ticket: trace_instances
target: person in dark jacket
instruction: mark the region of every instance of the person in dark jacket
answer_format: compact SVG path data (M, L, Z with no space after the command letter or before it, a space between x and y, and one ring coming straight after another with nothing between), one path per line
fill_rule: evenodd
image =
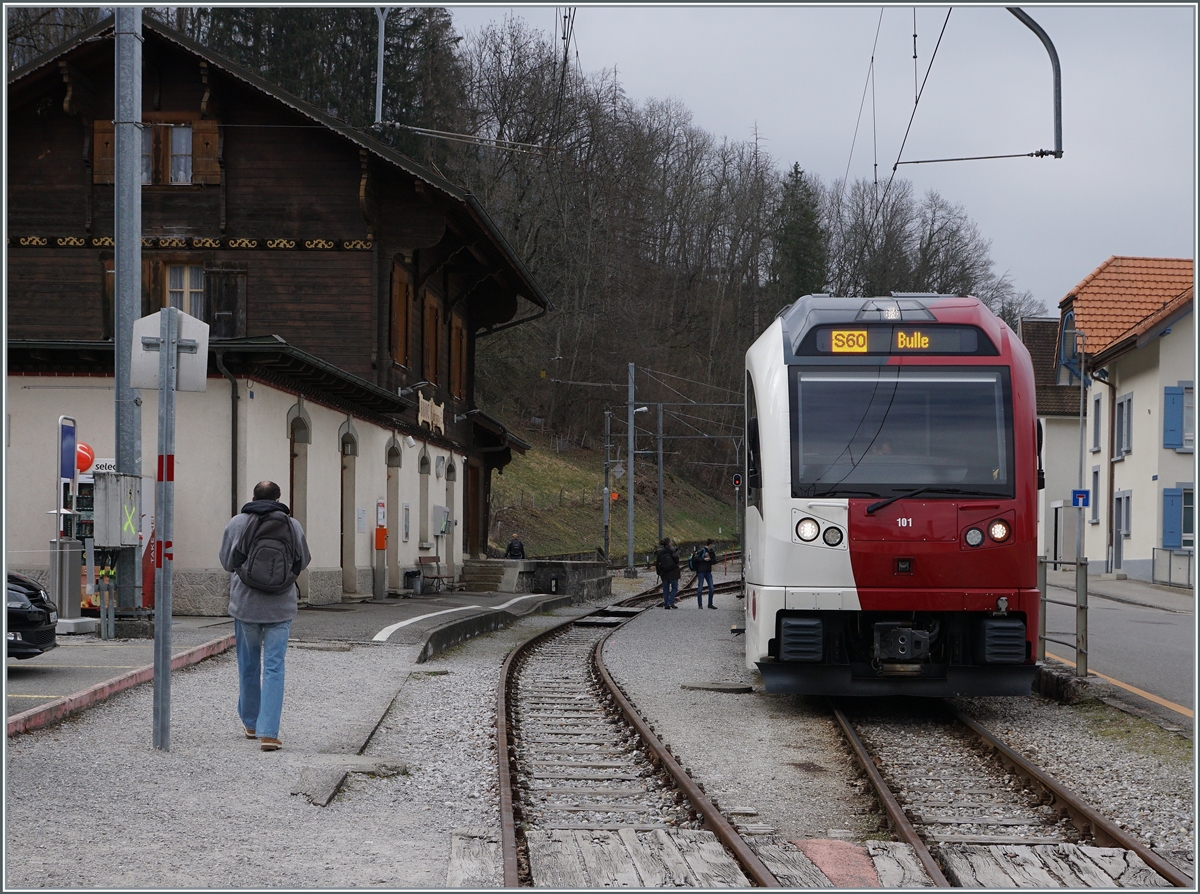
M661 580L663 592L663 609L676 609L675 601L681 574L678 553L671 543L670 538L663 538L659 548L656 552L655 567L657 573Z
M505 554L505 559L525 559L524 545L515 532L511 537L510 541L507 546Z
M710 538L697 554L695 558L695 564L697 576L697 600L699 609L704 607L703 596L705 582L708 587L708 608L712 609L716 608L713 601L714 595L714 587L712 575L712 567L716 560L716 555L713 547L714 541Z
M295 583L282 592L272 593L257 590L246 584L235 570L243 557L233 558L244 531L253 517L280 510L287 516L292 528L302 569L312 561L301 524L291 517L290 509L279 501L282 492L276 483L264 480L254 487L253 498L226 526L219 554L222 567L231 572L229 613L234 619L239 678L238 712L247 738L259 738L262 751L274 751L280 748L279 730L284 690L284 663L291 624L298 610L298 589Z

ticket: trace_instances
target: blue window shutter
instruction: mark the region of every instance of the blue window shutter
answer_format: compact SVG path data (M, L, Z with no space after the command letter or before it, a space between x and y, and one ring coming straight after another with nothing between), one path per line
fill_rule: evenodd
M1182 489L1174 488L1163 488L1163 510L1162 545L1164 549L1180 549L1182 545L1181 533L1182 523Z
M1169 386L1164 388L1163 441L1163 448L1183 448L1183 403L1184 391L1183 387Z

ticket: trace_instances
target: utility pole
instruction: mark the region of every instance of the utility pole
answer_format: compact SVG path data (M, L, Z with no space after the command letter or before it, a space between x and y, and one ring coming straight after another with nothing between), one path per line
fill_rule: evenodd
M604 447L605 451L604 472L603 507L603 517L604 557L606 564L610 562L610 512L611 492L610 485L611 409L605 409L605 436Z
M116 65L114 106L115 202L114 216L115 248L114 278L115 308L114 335L114 377L116 473L140 478L142 473L140 395L130 384L133 324L140 315L141 291L142 73L142 7L117 6L115 10ZM117 562L117 608L129 611L139 608L139 549L135 546L120 549ZM141 528L141 508L139 504L137 523Z
M635 365L631 361L628 365L628 400L627 411L628 433L628 465L627 498L628 507L627 520L627 567L623 575L627 578L637 578L638 574L634 566L634 474L635 452L634 417L635 409Z
M378 35L377 64L376 89L375 118L375 124L379 125L382 120L382 105L385 37L385 23L391 8L375 8L379 24Z
M1087 579L1087 561L1084 555L1084 506L1078 505L1077 536L1075 568L1076 580L1076 673L1080 676L1087 676L1088 658L1087 612L1088 608ZM1079 364L1080 392L1078 489L1084 491L1085 473L1086 384L1086 335L1081 329L1064 331L1078 340L1076 352ZM1093 493L1090 498L1097 498Z
M664 478L663 465L663 405L660 401L657 406L657 500L658 522L658 540L661 544L664 534L663 505Z

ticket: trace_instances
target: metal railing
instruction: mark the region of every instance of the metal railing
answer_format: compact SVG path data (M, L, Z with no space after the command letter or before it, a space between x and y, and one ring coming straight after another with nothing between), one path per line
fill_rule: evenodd
M1189 588L1193 587L1193 553L1189 550L1182 550L1153 548L1152 579L1154 583Z
M1044 662L1046 657L1046 642L1053 642L1074 649L1076 657L1076 676L1086 676L1088 660L1088 630L1087 617L1088 607L1087 578L1088 558L1082 557L1076 561L1048 559L1044 556L1038 556L1038 588L1041 595L1041 631L1039 635L1038 660ZM1075 638L1071 641L1056 639L1046 635L1048 603L1075 608ZM1047 595L1047 566L1053 566L1056 571L1062 566L1075 567L1075 602L1051 599Z

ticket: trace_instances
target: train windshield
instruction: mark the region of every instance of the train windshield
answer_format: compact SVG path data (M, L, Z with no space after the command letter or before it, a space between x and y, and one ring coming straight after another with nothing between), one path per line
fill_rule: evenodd
M969 368L880 366L869 368L794 368L791 393L793 496L889 496L923 487L930 498L942 493L1013 497L1011 386L1006 368Z

